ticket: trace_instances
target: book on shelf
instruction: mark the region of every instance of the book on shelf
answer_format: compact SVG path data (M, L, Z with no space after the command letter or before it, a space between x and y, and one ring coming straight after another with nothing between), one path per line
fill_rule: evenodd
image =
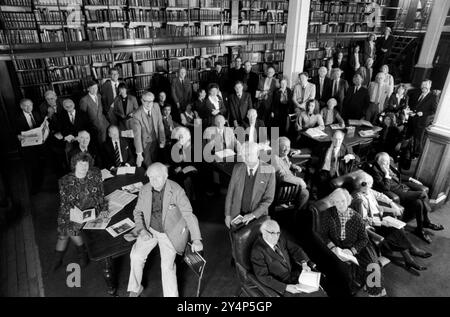
M0 5L17 6L31 6L32 4L32 0L2 0L1 2L0 0Z
M85 0L85 5L89 5L108 6L126 6L127 2L127 0L87 0L86 2Z
M183 8L192 7L199 7L200 5L200 1L198 0L167 0L167 6L170 7L185 7Z
M134 52L134 59L137 60L156 59L162 59L167 58L167 51L165 50L146 50L148 51L144 51Z
M44 68L45 64L44 60L40 59L14 59L14 64L17 70L27 70L40 69Z
M129 0L129 6L138 7L162 7L166 6L166 0Z

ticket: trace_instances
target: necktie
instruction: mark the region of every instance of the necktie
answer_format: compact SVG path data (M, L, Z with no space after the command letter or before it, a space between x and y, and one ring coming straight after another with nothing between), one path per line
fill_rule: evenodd
M74 115L73 111L69 113L70 120L71 124L74 124Z
M33 129L36 125L36 121L35 121L33 116L30 112L29 115L29 116L31 120L31 128Z
M333 94L333 98L336 94L338 89L338 81L336 80L334 80L333 91L332 96Z
M419 103L423 100L424 96L422 93L418 101Z
M301 99L301 103L305 102L304 101L306 87L302 87Z
M284 263L287 263L286 259L283 254L281 250L278 245L275 245L274 248L275 252L282 258Z
M324 79L320 78L320 97L322 97L323 89L323 80Z
M253 169L248 170L250 171L250 175L248 176L253 177L254 173L253 175Z
M116 140L114 143L115 157L115 161L116 167L120 166L121 164L120 152L119 148L118 143Z

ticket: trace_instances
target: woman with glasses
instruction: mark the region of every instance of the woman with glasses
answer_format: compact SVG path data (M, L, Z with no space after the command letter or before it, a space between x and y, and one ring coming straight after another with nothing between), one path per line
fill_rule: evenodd
M427 258L433 254L424 251L413 245L407 236L405 230L391 227L382 221L384 217L390 215L396 217L402 215L400 208L389 198L385 195L372 189L373 179L369 174L363 172L356 178L356 190L352 204L352 206L362 217L367 229L379 235L384 238L379 246L381 253L387 257L392 257L394 252L400 252L404 259L406 269L416 275L420 274L414 270L421 271L426 269L426 267L418 265L410 255ZM383 206L379 205L383 202Z
M328 248L342 261L351 265L352 277L355 284L365 284L367 293L372 297L381 297L386 296L386 291L383 286L383 282L381 274L381 266L378 261L378 255L370 243L365 227L365 224L361 215L351 208L352 198L348 191L339 187L329 195L327 200L332 207L325 212L321 224L321 234L324 241ZM370 281L369 274L379 275L373 278L379 283L367 283Z

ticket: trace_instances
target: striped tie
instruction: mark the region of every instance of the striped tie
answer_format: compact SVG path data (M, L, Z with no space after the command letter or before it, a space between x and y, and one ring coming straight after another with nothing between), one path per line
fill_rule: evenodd
M115 161L116 167L120 166L121 164L120 152L118 151L120 151L118 146L118 142L116 141L114 142L115 156Z

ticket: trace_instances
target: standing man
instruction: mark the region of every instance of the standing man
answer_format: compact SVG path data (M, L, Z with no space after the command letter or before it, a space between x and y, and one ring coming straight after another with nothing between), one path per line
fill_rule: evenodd
M378 38L377 41L376 46L377 50L376 57L376 62L375 69L377 70L381 68L381 66L387 64L389 56L391 52L392 47L395 40L393 35L392 37L391 33L392 31L390 27L386 27L384 31L384 35Z
M134 220L136 224L134 232L138 236L130 254L131 261L128 288L131 297L138 297L144 289L141 284L144 266L148 255L158 243L160 251L163 297L179 297L178 290L175 259L177 254L183 254L190 234L192 242L192 251L203 251L203 246L198 221L192 210L190 202L181 186L168 179L168 172L167 167L160 163L153 163L146 172L150 182L142 187L134 213Z
M113 110L117 121L117 125L120 131L129 130L131 129L131 118L133 117L134 113L139 107L136 97L132 95L128 94L128 89L125 83L120 83L118 89L119 93L114 102L114 108Z
M95 129L95 135L99 144L102 144L106 139L106 131L109 124L108 120L105 116L104 111L102 104L101 96L98 92L98 85L96 81L92 80L92 81L88 83L88 94L80 100L80 110L86 113Z
M142 105L135 113L132 119L132 126L134 137L134 143L137 155L136 166L141 167L143 162L147 167L157 160L158 152L158 144L160 149L164 148L166 142L165 135L164 125L163 125L161 112L158 104L154 103L154 95L150 92L146 92L141 96Z
M314 100L316 97L316 88L314 84L308 82L309 76L308 72L304 72L299 74L299 83L294 87L293 98L294 106L302 110L306 110L306 103L310 100Z
M370 100L367 88L362 86L362 76L359 74L354 74L353 80L354 86L350 87L345 97L343 109L342 116L345 120L352 119L361 120L365 115L365 111L368 109Z
M52 90L47 90L44 95L45 101L40 105L39 109L41 117L43 118L47 116L49 120L50 126L52 120L56 119L56 115L63 110L62 104L61 100L57 97L56 93Z
M119 93L119 86L122 82L119 82L119 70L116 68L110 68L110 75L111 79L107 80L101 87L100 92L102 96L102 103L105 108L105 112L107 113L107 117L110 123L116 125L118 124L116 116L114 112L114 102L116 98Z
M249 109L247 115L246 119L244 121L244 126L246 130L245 141L251 142L255 142L261 144L267 144L270 142L267 138L267 129L264 124L264 121L258 119L258 115L256 109ZM238 140L241 141L239 138L239 133L238 136Z
M257 96L261 103L258 110L260 118L265 122L266 126L270 126L272 121L271 114L273 98L274 93L280 86L278 79L274 77L275 75L275 70L272 66L267 69L266 77L260 79L258 87Z
M347 73L349 73L349 67L347 62L345 61L344 60L344 55L342 51L341 51L337 53L336 58L334 61L333 68L337 68L341 69L344 74L344 78L348 79L347 78Z
M219 87L220 91L222 94L223 99L226 100L230 90L228 86L228 77L224 70L221 62L217 60L214 64L214 69L210 71L208 84L212 83L216 83Z
M318 100L320 107L321 108L325 107L332 94L332 81L331 79L327 77L327 72L328 72L326 67L320 67L318 71L318 75L313 78L312 83L315 85L316 89L316 100Z
M349 88L349 85L346 79L341 78L342 71L338 68L334 68L331 72L332 87L331 90L331 98L332 98L336 99L337 103L337 108L340 114L341 112L342 114L344 100L346 95Z
M230 69L229 74L229 82L230 80L229 88L229 92L233 94L233 88L235 87L235 83L238 81L243 81L244 73L244 71L242 67L242 58L240 57L236 57L234 63L234 67Z
M256 102L256 92L258 88L259 78L258 74L255 73L252 69L252 64L248 61L247 60L244 64L244 68L242 80L244 84L244 91L248 92L251 96L253 104L254 103Z
M180 116L181 113L185 111L186 105L192 101L192 84L190 80L186 78L187 72L186 68L182 67L179 71L177 77L172 80L171 87L172 99L176 106L176 110L172 114L175 121L179 122L181 121Z
M259 160L259 147L257 143L253 143L247 142L242 147L242 155L244 163L235 164L232 174L227 193L225 204L225 224L229 229L231 225L231 221L239 215L243 216L242 222L245 226L251 221L268 214L268 209L273 201L275 193L275 171L272 166Z
M252 102L251 97L249 93L243 91L244 87L242 81L237 81L234 86L235 93L231 94L229 98L229 106L230 116L229 120L235 129L240 126L243 127L244 125L244 120L247 113L249 109L252 109Z
M368 89L370 101L369 107L365 114L365 119L375 125L379 115L384 111L386 102L389 98L389 86L384 82L385 78L385 74L380 72L376 76L375 81L370 83Z

